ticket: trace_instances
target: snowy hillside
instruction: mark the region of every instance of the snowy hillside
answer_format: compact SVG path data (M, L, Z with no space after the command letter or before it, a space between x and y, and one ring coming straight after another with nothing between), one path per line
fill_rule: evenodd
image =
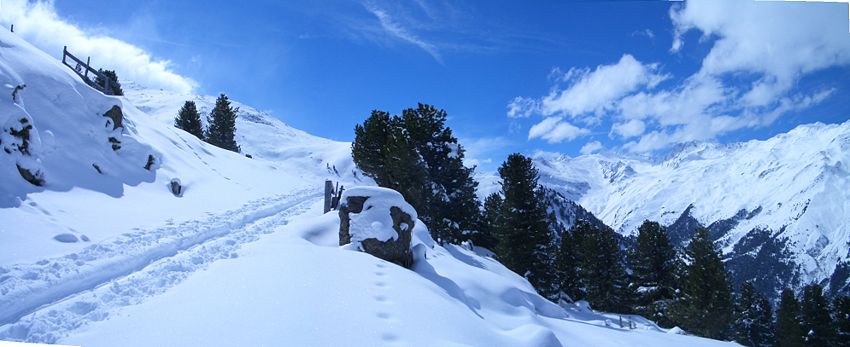
M253 157L281 163L299 164L307 168L322 166L337 178L350 178L357 183L361 177L353 173L355 169L350 156L350 143L334 141L312 135L284 124L277 118L265 112L260 111L233 100L231 106L239 108L236 126L237 128L236 139L244 153ZM131 82L124 85L125 97L136 107L164 125L173 125L175 117L185 101L195 101L203 122L206 127L206 117L214 106L216 97L191 94L182 95L167 91L148 89ZM372 182L367 177L366 182Z
M596 346L727 345L720 342L662 331L643 318L591 312L585 305L560 307L539 297L524 279L512 273L481 250L435 245L419 221L414 231L426 249L417 255L412 271L338 245L339 217L333 212L321 215L321 185L327 177L348 185L359 184L348 156L348 145L311 136L242 104L237 139L252 159L210 146L170 125L183 100L197 100L202 111L210 109L211 97L176 95L129 86L127 97L107 97L90 88L59 62L8 32L0 31L0 84L11 94L17 85L27 85L14 97L0 97L1 141L0 174L0 340L56 342L89 346L176 345L460 345L525 346L592 345ZM182 190L174 195L170 186L178 178ZM103 116L118 107L121 118Z
M755 279L762 290L769 291L794 282L804 283L829 279L840 261L848 259L848 244L850 234L850 122L835 125L815 124L802 126L767 140L724 145L712 143L693 143L685 145L666 158L654 159L608 153L587 155L574 158L539 152L534 159L541 173L541 182L575 201L622 234L633 235L639 224L647 218L669 226L674 241L685 241L693 230L684 226L699 224L707 228L729 258L730 267L736 280Z

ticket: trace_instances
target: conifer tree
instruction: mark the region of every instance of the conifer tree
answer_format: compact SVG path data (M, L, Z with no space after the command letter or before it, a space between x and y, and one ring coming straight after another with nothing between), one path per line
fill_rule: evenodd
M483 225L482 229L484 232L480 234L478 239L473 239L473 242L477 245L493 250L497 247L498 240L498 236L501 231L502 221L501 211L503 202L501 196L497 193L493 193L486 197L483 206Z
M807 346L831 346L834 338L834 332L827 302L823 295L821 286L817 284L810 284L803 288L801 303L801 318L805 342Z
M733 306L731 295L731 289L725 267L713 243L709 238L707 230L698 227L685 251L685 256L688 263L684 270L684 276L680 282L682 297L675 302L671 310L674 321L685 330L698 335L715 339L725 339L729 337L732 320Z
M473 178L474 168L466 168L463 163L465 150L453 135L451 129L445 126L446 112L429 105L420 103L417 108L405 109L400 118L381 111L374 111L364 123L355 127L355 140L352 145L352 155L355 162L365 175L373 178L381 186L397 190L416 208L420 218L429 229L434 239L440 242L456 243L468 239L488 240L480 211L481 205L476 193L478 183ZM405 158L403 162L389 162L393 158ZM413 172L420 179L414 179Z
M183 130L201 139L204 139L204 133L199 112L194 101L186 101L179 111L177 116L175 119L175 127Z
M120 96L124 95L122 88L117 76L116 72L113 70L108 70L98 69L98 71L113 81L110 84L110 89L111 95L115 95ZM106 81L98 75L95 80L96 85L105 86Z
M638 230L638 235L635 249L628 255L628 264L632 271L632 290L635 294L634 308L637 313L654 321L662 327L670 328L674 325L665 313L667 307L676 297L676 276L677 272L676 253L664 229L656 222L644 221Z
M469 237L468 234L480 228L480 202L476 196L477 182L473 178L474 168L466 168L463 163L465 151L453 135L451 129L445 126L447 115L446 111L427 104L419 103L417 107L403 110L401 119L401 123L417 153L421 156L427 174L430 189L426 191L426 215L430 220L426 222L435 239L451 243L457 243Z
M628 278L623 265L623 258L619 243L613 230L600 228L584 220L579 220L570 232L570 238L576 266L575 267L579 284L577 291L578 299L587 300L594 309L612 312L629 312L631 297L628 286Z
M835 328L836 337L835 338L836 346L847 347L845 346L850 346L850 296L837 296L834 300L832 308L832 316Z
M384 162L386 169L387 181L385 186L401 193L404 197L419 213L419 217L430 229L431 217L428 213L427 203L428 189L429 189L427 173L419 155L414 148L401 125L401 120L397 117L390 118L389 127L390 131L387 141Z
M572 231L567 231L562 233L556 257L556 268L558 272L559 288L561 293L566 296L564 301L572 302L578 300L584 299L584 288L578 272L578 263L576 258L577 250Z
M735 323L736 336L735 340L745 346L774 346L774 341L772 308L767 298L756 290L751 282L745 282L742 285L737 301L735 313L736 318Z
M777 309L776 328L776 346L781 347L799 347L804 346L804 337L803 328L801 323L800 310L800 305L793 291L789 289L784 289L781 294L780 302Z
M207 142L218 147L235 152L240 152L240 148L235 139L236 126L235 122L237 117L238 108L233 108L227 96L222 93L217 99L214 107L208 117L208 127L205 138Z
M538 172L531 159L520 154L516 153L510 155L498 170L501 177L502 193L504 197L502 204L500 230L497 234L498 240L496 252L498 258L509 269L527 278L532 285L544 295L551 298L554 281L552 274L551 249L552 241L547 225L547 212L542 198L543 193L538 184Z
M390 127L391 118L389 113L377 110L373 110L369 116L362 125L359 124L355 126L355 139L352 143L352 156L355 163L367 177L373 178L379 186L386 187L390 187L389 177L389 173L386 166L386 161L388 157L387 148L391 131L395 130Z

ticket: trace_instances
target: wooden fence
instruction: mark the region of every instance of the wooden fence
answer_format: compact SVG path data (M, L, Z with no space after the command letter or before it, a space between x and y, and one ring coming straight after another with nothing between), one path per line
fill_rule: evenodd
M90 67L90 57L88 57L86 63L76 57L67 50L67 46L64 45L62 63L73 70L82 80L92 87L100 91L106 95L113 95L112 90L112 86L115 82L110 78L99 71ZM104 81L102 85L98 84L96 79L92 81L87 74L92 73L95 78L100 78L101 81ZM76 64L73 67L68 61L69 59Z

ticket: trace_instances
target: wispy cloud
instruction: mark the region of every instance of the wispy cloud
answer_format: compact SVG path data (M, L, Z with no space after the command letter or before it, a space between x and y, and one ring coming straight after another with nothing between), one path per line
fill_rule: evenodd
M394 19L385 9L379 7L374 3L364 3L365 8L377 18L382 29L388 34L405 42L415 45L433 57L437 62L442 63L442 58L439 50L436 45L426 41L413 33Z

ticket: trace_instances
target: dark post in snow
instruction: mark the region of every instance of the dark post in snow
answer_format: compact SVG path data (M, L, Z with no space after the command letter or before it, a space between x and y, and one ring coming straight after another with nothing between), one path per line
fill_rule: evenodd
M341 196L344 190L344 186L340 186L338 182L335 186L331 180L326 180L324 190L324 214L332 210L336 210L339 206Z
M13 34L14 32L14 24L11 24L10 30Z
M328 180L325 181L324 194L324 213L326 213L330 211L331 210L333 193L333 185L332 181Z

